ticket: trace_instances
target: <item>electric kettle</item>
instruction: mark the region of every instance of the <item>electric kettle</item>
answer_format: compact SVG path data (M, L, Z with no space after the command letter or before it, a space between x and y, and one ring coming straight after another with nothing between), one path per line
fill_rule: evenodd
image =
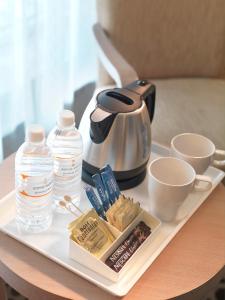
M132 188L142 182L146 174L146 166L150 157L151 139L151 123L154 115L155 99L155 86L147 80L137 80L122 88L117 88L104 90L91 100L83 115L79 128L83 138L84 147L84 151L82 171L82 179L93 186L92 175L96 173L107 164L111 166L119 186L121 190Z

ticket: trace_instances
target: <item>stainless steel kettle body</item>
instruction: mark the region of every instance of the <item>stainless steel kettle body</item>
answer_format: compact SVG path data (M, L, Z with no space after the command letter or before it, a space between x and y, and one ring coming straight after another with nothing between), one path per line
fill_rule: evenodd
M140 183L144 179L146 172L146 166L150 157L151 141L151 122L154 113L155 91L155 87L149 81L139 80L134 82L122 89L112 89L101 92L91 100L82 118L79 129L83 137L84 146L83 169L82 179L92 185L91 176L107 164L111 165L118 183L121 189L125 189L133 187Z

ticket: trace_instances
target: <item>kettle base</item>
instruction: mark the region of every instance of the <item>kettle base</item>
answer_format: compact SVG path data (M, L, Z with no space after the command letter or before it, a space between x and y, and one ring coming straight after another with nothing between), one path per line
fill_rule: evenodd
M146 175L146 167L147 163L140 167L141 172L133 177L132 177L125 179L117 179L116 172L114 172L118 185L121 191L124 190L130 189L137 186L138 185L143 181ZM99 168L98 170L95 166L95 171L93 172L89 172L89 170L87 170L87 165L90 165L83 161L82 176L82 180L87 183L93 186L94 186L93 180L92 179L92 175L99 172ZM122 172L119 172L121 177ZM131 171L130 171L131 173L133 172ZM127 175L127 170L126 173Z

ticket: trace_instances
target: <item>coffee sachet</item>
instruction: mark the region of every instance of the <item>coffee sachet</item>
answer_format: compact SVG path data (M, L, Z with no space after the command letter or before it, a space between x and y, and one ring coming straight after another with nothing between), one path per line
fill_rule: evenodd
M137 225L131 232L127 238L119 245L117 249L114 250L106 260L105 263L112 269L116 272L119 272L130 258L137 250L141 245L148 237L151 233L151 228L142 221L140 221Z

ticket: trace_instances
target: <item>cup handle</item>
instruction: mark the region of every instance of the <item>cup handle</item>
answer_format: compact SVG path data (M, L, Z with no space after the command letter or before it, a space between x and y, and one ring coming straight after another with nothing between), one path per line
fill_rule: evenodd
M225 167L225 151L223 150L216 149L215 154L223 158L221 160L217 159L219 160L214 160L213 163L214 166L218 168Z
M212 181L210 177L209 176L201 175L196 175L195 181L194 183L194 187L195 191L200 191L198 192L206 191L212 188ZM200 187L197 183L202 181L208 183L205 187Z

